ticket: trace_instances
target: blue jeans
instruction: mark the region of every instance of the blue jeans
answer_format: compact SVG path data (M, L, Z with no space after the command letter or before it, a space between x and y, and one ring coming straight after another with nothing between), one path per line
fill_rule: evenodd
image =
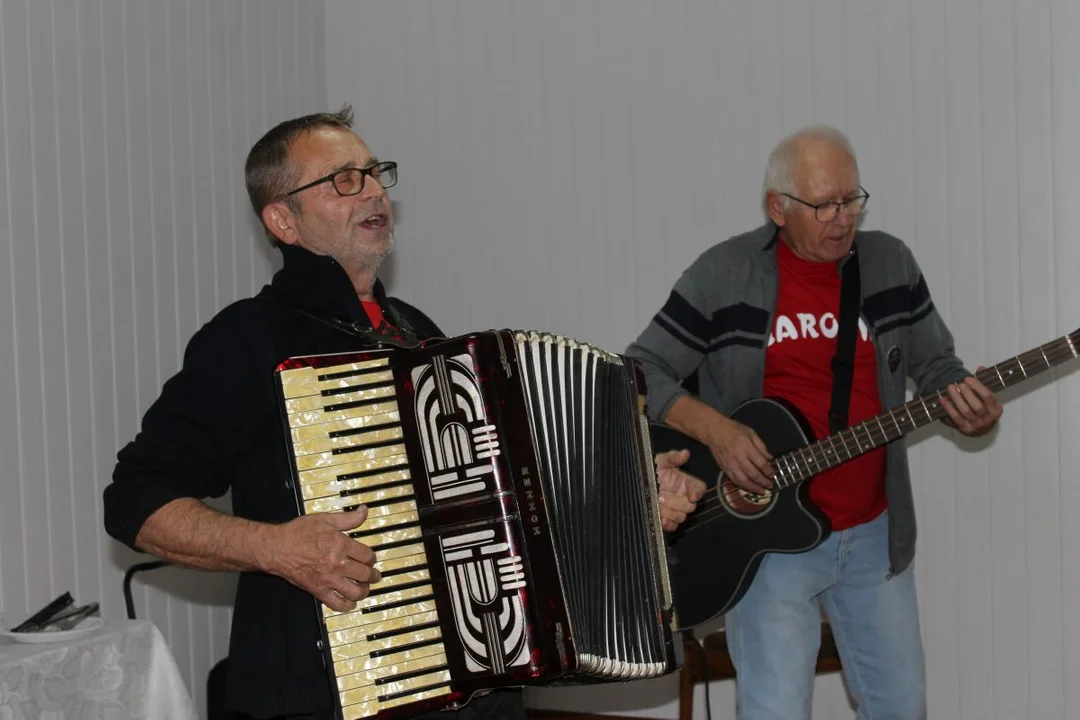
M809 720L822 610L831 624L847 683L856 703L860 720L917 720L926 718L925 667L920 636L913 567L889 579L887 511L871 522L832 534L821 546L803 554L767 554L747 593L725 617L729 649L737 674L736 694L739 720Z

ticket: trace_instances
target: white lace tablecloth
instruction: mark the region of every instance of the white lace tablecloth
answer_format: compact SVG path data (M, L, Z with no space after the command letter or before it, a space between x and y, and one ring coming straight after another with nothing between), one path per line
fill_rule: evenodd
M0 720L125 720L146 718L156 720L195 720L196 716L191 699L163 636L153 624L144 620L108 620L103 627L84 637L63 643L35 644L16 643L0 636Z

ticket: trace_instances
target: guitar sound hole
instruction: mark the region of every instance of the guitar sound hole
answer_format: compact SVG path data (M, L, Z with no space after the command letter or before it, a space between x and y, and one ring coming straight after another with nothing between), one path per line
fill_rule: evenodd
M717 491L720 502L733 515L754 516L765 512L771 507L773 500L773 493L769 491L760 494L747 491L737 486L721 474L717 484Z

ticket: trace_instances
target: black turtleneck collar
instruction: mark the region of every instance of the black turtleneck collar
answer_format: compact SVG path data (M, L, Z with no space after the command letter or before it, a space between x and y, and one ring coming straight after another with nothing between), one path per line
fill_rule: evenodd
M283 292L297 303L310 311L352 322L369 323L368 318L350 278L342 265L330 256L317 255L301 247L279 243L284 262L283 267L273 278L272 284L275 289ZM387 310L386 293L381 282L376 278L373 288L373 293L382 309Z

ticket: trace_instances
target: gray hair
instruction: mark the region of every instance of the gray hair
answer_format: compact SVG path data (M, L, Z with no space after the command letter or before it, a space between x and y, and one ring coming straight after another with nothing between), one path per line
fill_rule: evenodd
M323 127L352 128L353 114L351 106L347 104L337 113L320 112L281 122L260 138L251 149L245 162L245 182L251 204L257 216L261 217L262 210L269 204L282 197L299 178L299 171L289 164L289 149L292 142L302 134ZM283 200L294 212L299 213L299 202L291 195Z
M809 139L821 139L846 152L857 166L856 156L850 141L842 131L828 125L816 125L803 128L784 138L774 149L769 156L764 176L763 199L769 190L779 193L797 194L794 184L794 177L799 146ZM785 209L791 206L792 201L786 197L781 197Z

